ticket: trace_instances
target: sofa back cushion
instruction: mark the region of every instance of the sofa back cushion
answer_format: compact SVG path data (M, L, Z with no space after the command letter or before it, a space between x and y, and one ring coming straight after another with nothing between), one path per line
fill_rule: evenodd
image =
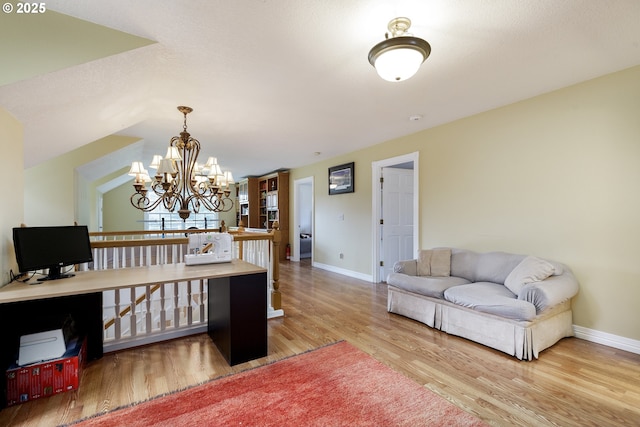
M504 285L515 294L519 295L524 286L528 284L542 281L554 274L555 270L552 264L539 258L532 256L528 256L518 264L506 278Z
M417 260L417 276L423 276L446 277L450 276L451 249L447 248L437 248L430 250L419 250Z
M497 252L479 253L464 249L452 249L451 262L451 276L461 277L473 282L488 282L504 284L507 277L511 272L526 256L502 252Z

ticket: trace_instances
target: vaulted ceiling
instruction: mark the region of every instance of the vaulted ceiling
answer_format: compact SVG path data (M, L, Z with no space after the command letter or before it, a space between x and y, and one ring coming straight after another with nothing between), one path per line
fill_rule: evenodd
M188 118L188 131L204 145L201 157L217 156L223 168L232 170L235 177L263 174L275 169L298 167L362 148L640 64L640 2L636 0L484 0L417 0L411 1L345 0L118 0L102 1L48 0L43 14L19 15L14 11L0 15L0 105L24 124L25 169L113 133L141 138L143 159L129 158L131 151L119 150L107 161L120 169L135 160L150 161L153 154L164 154L169 139L182 130L182 116L175 107L186 104L195 110ZM384 38L388 21L400 15L412 19L411 33L430 42L432 54L413 78L396 84L381 80L366 59L369 49Z

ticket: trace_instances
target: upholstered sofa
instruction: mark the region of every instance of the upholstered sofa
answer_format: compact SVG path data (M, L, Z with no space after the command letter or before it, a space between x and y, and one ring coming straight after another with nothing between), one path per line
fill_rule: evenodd
M388 291L388 311L414 319L436 329L472 340L524 360L538 358L539 352L551 346L561 339L573 335L571 301L579 289L578 283L570 269L564 264L535 257L501 252L480 253L464 249L448 248L437 248L429 250L420 250L416 259L396 262L393 272L387 277Z

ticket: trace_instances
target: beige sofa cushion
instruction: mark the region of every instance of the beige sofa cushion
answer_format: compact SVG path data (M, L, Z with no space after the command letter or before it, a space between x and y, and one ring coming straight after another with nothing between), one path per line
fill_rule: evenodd
M431 276L431 260L432 250L419 250L417 260L417 276Z
M439 248L441 249L418 250L417 267L418 276L446 277L450 276L451 262L451 249L447 248Z
M555 270L552 264L539 258L532 256L528 256L520 262L507 277L504 284L508 289L516 295L519 295L523 287L528 284L545 280L553 274Z
M471 284L461 285L448 288L444 292L444 298L452 303L479 311L510 319L525 321L530 321L534 319L536 315L536 309L534 305L526 301L517 299L507 288L501 284L486 282L477 282ZM470 324L469 328L473 330L474 326Z
M430 276L426 277L410 276L405 274L395 273L390 273L387 279L388 284L407 291L426 296L440 299L444 299L444 292L451 287L470 283L465 279L452 276L444 277L436 277Z

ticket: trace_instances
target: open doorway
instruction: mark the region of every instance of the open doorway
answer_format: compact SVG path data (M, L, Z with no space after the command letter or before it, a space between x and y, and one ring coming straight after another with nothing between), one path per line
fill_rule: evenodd
M419 206L418 199L418 152L374 162L372 166L373 234L374 238L373 251L373 273L374 283L385 281L388 273L392 271L393 265L397 260L414 258L419 246L418 229L419 223L418 210Z
M313 177L299 179L294 181L294 194L295 206L294 221L293 228L294 232L291 239L293 245L290 260L298 262L302 259L308 259L313 262L314 213L314 181Z

